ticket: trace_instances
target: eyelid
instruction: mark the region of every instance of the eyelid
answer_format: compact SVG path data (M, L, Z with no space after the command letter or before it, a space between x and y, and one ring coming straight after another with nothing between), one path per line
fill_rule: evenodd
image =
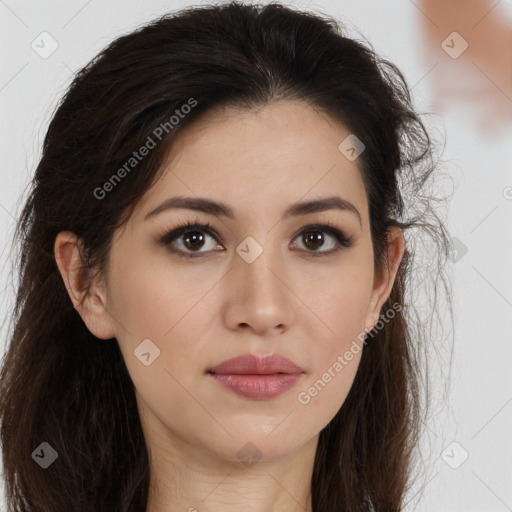
M324 256L333 255L343 248L349 248L353 246L355 241L355 237L350 235L346 235L344 231L338 228L328 220L326 222L310 224L300 229L293 237L293 241L300 235L306 232L313 231L317 231L324 232L333 237L338 244L338 248L328 251L314 251L300 250L304 252L309 255L316 256Z
M184 234L193 231L199 231L208 234L218 242L220 237L211 227L209 222L201 222L199 219L193 222L185 221L187 222L180 223L170 230L166 230L164 234L159 237L158 242L175 254L182 254L193 257L200 256L204 256L212 251L191 253L187 253L179 249L175 249L171 248L172 242L173 240L177 239Z
M222 239L211 226L209 222L205 222L198 219L192 222L188 221L180 223L173 228L167 231L158 239L159 243L165 246L173 253L183 257L195 258L196 257L206 257L217 251L206 251L186 252L180 249L175 249L171 248L172 242L184 234L195 230L206 233L218 242ZM337 243L337 248L327 251L310 251L299 248L298 252L317 257L324 257L333 256L343 249L353 247L356 237L347 235L331 221L328 220L324 222L309 224L301 228L292 238L293 242L299 235L309 231L321 231L326 233L333 237Z

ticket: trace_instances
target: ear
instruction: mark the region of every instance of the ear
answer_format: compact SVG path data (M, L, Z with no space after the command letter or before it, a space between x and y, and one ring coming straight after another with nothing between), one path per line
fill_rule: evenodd
M388 230L388 249L387 253L388 265L376 273L369 307L365 324L365 328L368 332L377 324L382 306L388 298L391 292L399 266L403 256L405 247L404 243L402 230L396 226L391 226Z
M82 259L83 247L82 240L74 233L70 231L63 231L57 234L54 245L54 254L57 265L71 300L75 308L92 334L101 339L110 339L115 337L112 319L107 309L107 299L105 283L102 275L92 276L92 269L85 265Z

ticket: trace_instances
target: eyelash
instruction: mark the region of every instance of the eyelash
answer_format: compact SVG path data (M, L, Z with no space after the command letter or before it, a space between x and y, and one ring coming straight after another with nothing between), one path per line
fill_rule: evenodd
M165 246L173 253L177 255L181 258L190 258L200 257L208 253L186 253L179 249L170 248L171 242L183 235L193 231L197 231L205 233L211 236L218 241L218 237L215 232L211 227L210 223L201 223L199 219L193 222L188 221L179 224L172 229L168 231L159 239L159 243ZM307 226L298 233L295 238L307 232L314 231L320 231L333 236L338 243L338 247L327 252L304 251L314 257L327 257L339 252L343 248L348 248L354 245L354 236L346 236L334 226L330 221L323 224L315 224Z

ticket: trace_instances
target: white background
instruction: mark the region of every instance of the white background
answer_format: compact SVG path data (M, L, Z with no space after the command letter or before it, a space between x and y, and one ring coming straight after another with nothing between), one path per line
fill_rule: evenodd
M446 132L445 167L455 185L448 221L448 231L467 247L467 253L454 264L455 348L448 396L437 404L441 412L428 426L424 440L425 476L426 487L419 502L412 500L408 509L428 512L457 511L512 511L512 390L512 337L510 333L512 314L512 192L512 131L511 116L499 125L484 129L478 121L477 99L456 101L456 95L445 101L436 118L437 129ZM117 0L105 2L79 0L34 2L6 0L0 2L0 29L2 64L0 71L1 146L0 189L1 258L2 266L0 289L1 319L7 318L15 295L10 276L10 242L25 188L37 164L41 143L54 108L77 71L114 38L163 13L183 7L207 2ZM293 6L325 12L358 29L374 46L377 51L397 64L413 88L413 96L420 111L431 111L433 103L433 84L443 79L441 66L435 67L441 57L445 67L452 57L429 53L421 27L423 12L412 0L376 1L347 0L343 1L285 2ZM46 60L32 50L31 42L44 30L58 41L58 49ZM461 447L470 455L460 467L452 469L441 456L446 447L452 457L459 457ZM512 0L502 0L495 3L497 12L512 25ZM508 107L512 107L511 89L500 91L509 100ZM0 344L4 347L7 334L5 319ZM452 88L464 88L464 80L450 82ZM438 394L441 401L443 383L439 380ZM512 37L502 43L511 45ZM452 452L451 442L458 443Z

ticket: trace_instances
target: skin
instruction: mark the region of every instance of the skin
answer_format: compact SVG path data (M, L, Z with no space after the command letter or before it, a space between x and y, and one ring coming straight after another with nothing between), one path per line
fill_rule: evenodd
M306 405L298 402L298 394L309 389L349 349L360 333L370 330L378 321L380 309L390 293L404 249L402 233L397 227L392 229L389 247L389 269L375 274L366 195L357 161L348 160L337 147L351 133L342 125L301 101L281 101L255 111L224 110L210 113L178 135L161 178L144 196L125 227L114 234L107 275L96 274L85 296L80 287L79 241L72 232L60 232L55 241L55 257L69 295L89 330L100 339L117 339L136 390L137 400L151 465L151 492L146 512L195 511L311 511L310 483L319 432L330 422L346 398L358 368L361 350ZM280 396L265 401L239 397L213 380L205 371L227 359L246 353L265 355L279 352L306 370L298 384ZM227 203L237 212L234 220L182 209L168 210L144 221L144 216L164 200L177 195L206 197ZM354 241L354 245L325 258L311 256L317 246L299 234L305 226L328 221ZM174 248L210 255L182 260L157 241L181 221L209 223L219 237L218 241L206 233L204 244L186 244L187 235L174 240ZM353 203L362 219L347 211L332 210L281 220L284 209L293 203L335 194ZM162 351L148 367L133 355L136 348L147 337ZM264 251L250 264L235 250L250 235ZM336 239L324 231L324 244L315 251L326 252L337 246ZM257 459L254 464L244 463L237 454L244 447Z

